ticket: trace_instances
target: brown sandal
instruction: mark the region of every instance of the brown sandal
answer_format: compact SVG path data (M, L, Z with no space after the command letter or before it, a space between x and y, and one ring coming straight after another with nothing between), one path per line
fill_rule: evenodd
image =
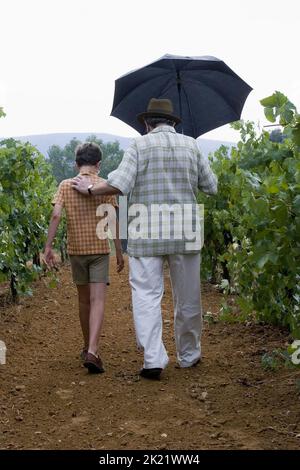
M94 374L98 373L102 373L105 371L104 370L101 358L98 355L98 357L91 353L87 352L84 364L82 365L87 368L90 373L94 373Z

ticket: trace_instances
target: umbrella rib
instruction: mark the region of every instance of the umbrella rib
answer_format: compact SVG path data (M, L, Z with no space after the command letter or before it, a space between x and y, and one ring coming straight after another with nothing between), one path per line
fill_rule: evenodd
M194 124L194 122L192 118L192 113L190 103L187 92L186 91L184 86L183 84L182 88L187 102L190 115L193 130L193 134L196 135L196 130ZM183 122L182 124L182 131L184 134ZM181 97L180 98L181 100Z
M155 78L165 77L167 75L173 75L173 71L172 71L167 74L163 73L153 78L154 77L149 78L149 79L144 81L136 86L127 94L119 101L116 107L113 107L112 112L116 110L122 103L124 99L126 99L140 87L145 85L145 84L149 82Z
M208 84L204 81L200 79L194 80L190 78L189 78L184 81L186 82L190 82L198 86L200 86L200 82L201 83L206 86L206 87L211 89L222 98L224 102L228 105L237 116L237 119L240 119L240 116L238 116L236 111L232 106L227 100L225 96L218 90L213 86L210 84Z

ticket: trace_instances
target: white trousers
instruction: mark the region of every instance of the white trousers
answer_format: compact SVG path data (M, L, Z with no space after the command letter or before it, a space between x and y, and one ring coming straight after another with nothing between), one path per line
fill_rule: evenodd
M174 328L178 362L181 367L191 367L201 356L201 346L202 314L200 292L200 254L179 254L150 257L129 257L130 281L132 292L133 314L138 347L144 349L144 368L165 368L168 363L168 356L162 340L162 327L161 302L164 291L163 265L165 259L168 261L171 279L174 305Z

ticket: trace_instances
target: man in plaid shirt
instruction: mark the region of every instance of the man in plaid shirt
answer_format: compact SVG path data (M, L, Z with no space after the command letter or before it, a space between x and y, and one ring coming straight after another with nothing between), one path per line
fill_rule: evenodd
M46 262L51 266L55 261L52 245L61 217L63 208L65 209L67 222L67 247L72 269L73 279L78 291L80 321L82 329L84 344L81 356L89 372L96 373L104 372L102 361L97 352L100 334L103 322L106 287L109 282L109 258L110 248L106 234L98 228L107 225L104 219L105 211L97 210L108 206L116 208L117 204L115 196L104 196L90 197L90 201L72 188L72 180L68 179L61 182L53 200L54 208L51 220L44 254ZM76 163L81 177L96 185L104 181L98 175L102 154L100 147L94 143L85 143L78 146L75 151ZM123 269L124 263L119 239L114 239L115 243L118 273Z
M190 137L176 133L175 127L181 120L174 115L171 101L164 99L151 99L147 111L139 115L138 119L145 124L147 135L135 138L117 169L109 174L107 181L91 186L92 195L115 194L129 195L129 227L128 248L134 319L138 345L144 349L144 365L139 375L151 379L159 379L161 372L168 363L168 356L162 341L161 301L164 289L163 284L163 264L166 259L169 265L172 285L174 305L175 337L179 366L186 368L196 365L201 359L201 340L202 318L200 291L200 257L201 241L198 237L200 229L197 217L197 193L199 189L208 194L217 194L217 179L211 169L207 160L200 154L196 140ZM82 193L87 194L88 183L79 177L73 180L73 187ZM190 230L181 229L186 221L190 222ZM196 233L195 241L191 243L191 233ZM136 216L139 212L138 225Z

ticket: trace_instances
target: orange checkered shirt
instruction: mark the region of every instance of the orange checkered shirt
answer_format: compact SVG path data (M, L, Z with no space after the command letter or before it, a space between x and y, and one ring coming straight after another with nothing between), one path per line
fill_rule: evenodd
M110 250L108 239L100 239L97 237L96 230L97 225L101 219L96 213L97 209L100 204L111 204L117 208L117 201L115 196L86 196L81 194L72 188L71 183L72 179L66 179L61 182L53 199L52 203L62 205L66 211L67 225L67 250L70 255L109 254ZM79 174L83 176L88 176L92 184L94 184L104 180L97 175L96 171L83 169Z

